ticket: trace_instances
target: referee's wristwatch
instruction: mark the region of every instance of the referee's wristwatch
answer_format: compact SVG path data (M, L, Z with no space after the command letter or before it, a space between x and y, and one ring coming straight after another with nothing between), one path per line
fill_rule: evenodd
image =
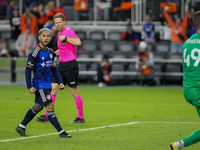
M68 37L66 35L65 40L66 42Z

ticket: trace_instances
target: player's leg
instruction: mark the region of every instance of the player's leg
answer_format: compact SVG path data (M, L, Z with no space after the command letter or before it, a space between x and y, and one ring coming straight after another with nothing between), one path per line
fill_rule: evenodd
M54 78L53 76L52 82L51 86L52 84L51 94L50 94L54 104L55 104L56 99L56 95L59 89L59 86L56 79L55 80L55 76ZM61 77L64 84L65 86L66 82L66 81L63 74L61 73L63 72L59 72ZM45 109L45 113L44 115L47 119L47 112Z
M25 128L28 123L33 119L38 112L42 110L42 108L40 104L36 103L35 104L35 105L28 110L24 118L20 124L16 127L16 131L22 136L27 136L25 133ZM38 96L38 92L35 92L35 98L36 100Z
M53 104L55 104L56 99L56 95L59 89L59 87L58 83L52 83L52 87L51 94L50 94L53 101ZM48 117L47 116L47 112L45 109L45 113L44 116Z
M55 78L53 78L52 81L52 87L51 94L50 94L54 104L55 104L56 99L56 95L59 89L59 86ZM41 117L35 117L36 120L44 123L48 123L49 119L48 121L47 111L45 108L45 112L44 115L39 116Z
M51 103L49 103L45 106L47 111L47 115L49 120L54 127L55 127L58 132L60 137L69 138L71 138L71 136L62 129L60 123L59 123L54 111L54 105L52 101Z
M195 106L197 110L199 116L200 118L200 104L198 95L200 95L200 88L196 88L185 85L184 86L184 96L187 101L188 102ZM200 130L197 130L195 131L189 136L180 141L173 143L170 144L171 150L176 150L176 149L180 150L184 147L186 147L196 143L200 141ZM173 148L174 147L176 148Z
M49 120L53 126L57 129L58 132L62 131L62 129L58 121L56 115L55 117L54 106L53 102L50 103L45 106L45 107L47 111L47 115L49 119Z
M200 130L197 130L195 131L189 136L182 140L172 143L171 143L169 147L172 149L170 150L180 150L185 147L189 146L196 143L200 141Z
M71 123L85 123L84 117L83 114L83 101L80 94L79 95L78 87L79 86L75 87L70 87L70 91L73 96L74 97L78 112L78 116L75 120L70 122Z
M188 87L189 90L185 92L188 92L187 96L186 94L184 95L185 97L188 102L193 104L196 108L197 112L200 118L200 101L199 103L200 96L199 98L200 92L200 88L193 88L195 87L190 88ZM195 131L189 136L184 139L183 140L185 146L189 146L200 141L200 130L197 130Z

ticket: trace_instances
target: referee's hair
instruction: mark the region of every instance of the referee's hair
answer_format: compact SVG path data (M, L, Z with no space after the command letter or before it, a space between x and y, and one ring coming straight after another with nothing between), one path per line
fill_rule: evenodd
M64 15L61 13L56 13L58 14L54 15L53 19L57 18L61 18L63 22L65 20Z
M195 14L193 16L192 20L194 24L194 27L195 25L196 29L200 29L200 11L199 11L195 12Z
M51 31L47 28L43 28L39 30L38 35L39 36L42 32L43 31L49 32L51 36Z

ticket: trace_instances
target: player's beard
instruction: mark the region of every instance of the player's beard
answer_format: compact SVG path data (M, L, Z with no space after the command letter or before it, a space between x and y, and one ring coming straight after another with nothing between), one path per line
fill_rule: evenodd
M49 42L45 45L41 40L41 44L46 48L47 46L48 48Z

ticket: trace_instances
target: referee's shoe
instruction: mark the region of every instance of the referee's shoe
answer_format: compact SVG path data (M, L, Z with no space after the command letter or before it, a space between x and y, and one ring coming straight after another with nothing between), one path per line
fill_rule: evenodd
M85 123L85 119L80 119L82 118L77 117L75 120L70 122L71 123Z
M36 120L40 122L47 123L49 122L48 117L47 119L45 115L41 115L40 117L35 117L35 121Z

